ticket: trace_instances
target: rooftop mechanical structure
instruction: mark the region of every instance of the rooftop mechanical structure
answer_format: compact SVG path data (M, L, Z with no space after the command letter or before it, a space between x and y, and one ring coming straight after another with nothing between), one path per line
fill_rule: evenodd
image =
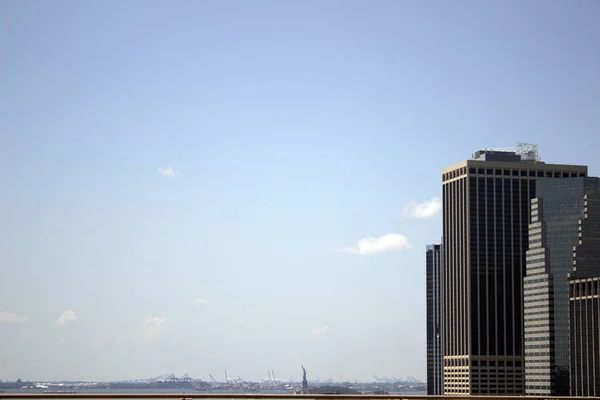
M520 156L522 161L537 162L541 162L540 152L539 149L539 145L522 142L518 142L515 147L499 148L488 148L481 150L484 152L497 152L514 153Z

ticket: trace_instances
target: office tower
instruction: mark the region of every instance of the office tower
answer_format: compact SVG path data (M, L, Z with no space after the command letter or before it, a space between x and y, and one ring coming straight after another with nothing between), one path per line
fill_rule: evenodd
M569 324L568 311L569 303L568 288L568 278L573 268L573 249L579 242L578 232L579 220L584 217L584 196L589 195L597 195L600 188L600 178L567 178L563 179L540 179L536 184L536 196L531 202L531 222L529 226L529 249L526 253L526 275L524 281L525 390L527 395L569 396L569 341L568 332Z
M426 280L427 306L427 395L443 395L443 363L441 327L441 245L440 244L426 246Z
M442 331L444 355L444 395L477 395L482 394L519 395L524 393L523 296L523 279L525 275L525 254L528 247L528 230L531 199L535 197L536 182L537 178L555 178L587 176L587 166L545 164L539 160L536 146L524 145L511 151L483 150L476 152L472 158L443 170L442 181L443 191L442 296Z
M569 279L569 320L571 396L600 396L600 195L587 195L585 199L585 206L584 215L579 224L579 240L577 245L573 250L573 272Z

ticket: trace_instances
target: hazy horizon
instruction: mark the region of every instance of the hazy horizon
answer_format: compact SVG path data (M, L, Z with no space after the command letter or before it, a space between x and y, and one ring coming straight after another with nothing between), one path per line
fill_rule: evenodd
M28 381L35 384L46 383L56 384L61 383L97 383L101 384L110 383L141 382L149 381L162 382L168 381L169 374L150 377L140 377L132 379L100 380L59 380L37 379L21 379L23 383ZM419 384L427 383L409 375L405 377L377 377L380 379L393 379L390 381L379 381L373 377L363 380L354 380L350 381L346 380L320 379L307 379L307 383L328 383L357 382L363 384L368 384L380 382L383 385L388 385L394 383L409 382L406 378L412 378L416 380L412 383ZM287 379L282 379L278 376L274 377L274 382L278 381L282 383L290 382L297 383L302 383L302 370L298 376L294 376ZM205 382L222 384L226 383L224 377L219 378L213 375L216 381L212 381L208 375L205 379L202 377L189 376L194 380L201 380ZM259 383L264 381L268 381L272 378L265 373L265 376L260 379L254 380L245 380L246 383ZM171 389L177 390L178 387L169 388L168 386L163 388L167 390ZM175 374L178 379L182 378L183 374L179 375ZM17 380L4 380L4 382L14 382ZM234 381L233 377L229 377L228 380L230 382ZM265 387L264 390L269 390L269 387ZM274 388L273 390L283 390ZM396 380L391 378L397 378Z
M441 241L441 170L483 148L512 146L517 142L539 143L544 162L589 165L589 176L600 176L600 51L599 1L496 2L368 1L117 1L83 2L60 0L50 2L5 0L0 3L0 176L3 187L0 204L0 379L127 380L173 373L206 379L227 369L230 375L258 381L272 368L281 380L301 376L300 365L306 366L309 380L367 380L374 375L425 378L425 245Z

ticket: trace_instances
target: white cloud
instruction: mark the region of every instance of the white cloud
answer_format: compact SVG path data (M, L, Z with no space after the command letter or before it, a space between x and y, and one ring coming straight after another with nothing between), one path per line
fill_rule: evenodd
M28 328L24 327L20 329L20 334L21 338L26 339L31 339L33 336L33 332Z
M140 323L134 330L122 332L112 333L102 332L98 333L98 337L102 340L111 343L111 342L118 345L123 344L147 344L151 342L156 338L166 331L172 330L168 327L167 318L158 316L149 316L138 322Z
M246 318L241 318L237 321L241 324L246 324L247 322Z
M135 335L135 332L128 335L118 334L110 335L106 337L110 339L116 344L120 344L128 342L133 341L137 338L133 336Z
M194 303L198 306L202 306L208 304L207 300L202 298L197 298Z
M71 310L67 310L66 312L65 310L57 320L55 324L58 326L63 326L71 322L76 320L77 318L76 314Z
M158 167L157 169L159 173L163 176L167 178L175 178L177 175L175 170L169 165L169 166L165 168L163 167Z
M328 331L328 326L324 326L322 327L312 328L312 332L311 332L313 336L323 335L327 333Z
M148 341L152 339L157 335L163 331L167 329L165 322L166 322L166 318L162 317L154 316L148 316L144 321L144 327L140 333L139 338L144 341Z
M145 319L145 324L149 326L154 326L158 327L163 326L166 321L166 318L162 317L154 316L150 316Z
M434 197L430 199L422 202L418 202L412 201L405 206L402 211L402 215L406 217L421 218L428 218L432 217L436 215L441 211L442 205L441 199Z
M100 332L97 339L104 343L109 343L120 344L128 341L130 342L136 340L135 334L138 332L132 332L128 335L124 335L119 333L116 334L104 332Z
M0 311L0 323L16 324L20 324L25 323L26 319L25 317L14 314L8 311Z
M370 237L360 239L353 247L345 248L342 251L353 253L353 254L366 255L395 250L404 250L412 248L412 245L405 236L400 234L391 233L376 238Z

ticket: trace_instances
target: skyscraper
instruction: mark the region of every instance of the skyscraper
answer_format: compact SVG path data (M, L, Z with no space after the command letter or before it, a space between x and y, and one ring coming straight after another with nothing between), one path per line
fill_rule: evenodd
M443 360L442 347L441 324L441 245L437 244L435 245L428 245L426 249L426 273L427 313L427 395L443 395Z
M569 304L568 287L568 277L573 269L573 248L579 243L578 230L579 222L584 216L584 195L598 194L600 187L600 178L567 178L565 179L540 179L536 185L536 196L531 202L531 223L529 227L529 248L526 259L526 276L524 280L524 328L525 350L525 373L526 395L569 396L569 345L568 330L569 326L568 311Z
M573 250L573 271L569 280L569 328L570 350L570 396L600 396L600 195L586 195L584 201L584 214L579 224L579 240L577 245Z
M530 213L530 200L535 197L537 178L583 177L587 175L587 166L545 164L539 160L536 149L519 148L514 151L481 150L475 153L473 158L444 169L442 175L443 197L442 290L442 331L444 354L444 394L449 395L492 394L519 395L524 393L523 294L523 278L525 274L525 254L528 248L528 229Z

